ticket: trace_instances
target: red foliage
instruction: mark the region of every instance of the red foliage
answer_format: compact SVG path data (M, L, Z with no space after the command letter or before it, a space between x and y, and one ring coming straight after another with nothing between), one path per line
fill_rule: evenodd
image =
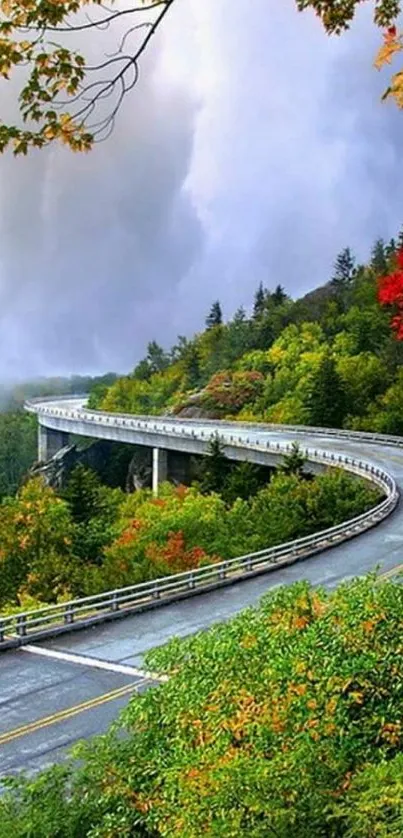
M167 566L171 572L179 572L193 569L199 567L203 561L207 560L209 564L219 559L216 557L209 557L203 548L197 546L186 549L185 540L184 535L182 531L178 531L169 533L167 542L165 546L160 546L155 543L150 544L146 550L147 558L155 564L162 564Z
M391 326L395 332L397 340L403 340L403 247L396 252L396 262L395 271L385 276L380 278L378 288L378 299L381 305L386 305L393 306L395 313L391 321Z
M179 484L175 489L175 493L176 495L179 500L184 501L188 493L188 487L182 484Z
M236 371L224 370L213 375L205 389L205 395L204 399L209 406L230 412L236 412L249 402L254 401L261 393L264 381L264 377L259 371Z
M133 519L120 536L116 541L117 546L124 546L129 544L135 541L137 535L137 531L141 529L143 525L139 520Z

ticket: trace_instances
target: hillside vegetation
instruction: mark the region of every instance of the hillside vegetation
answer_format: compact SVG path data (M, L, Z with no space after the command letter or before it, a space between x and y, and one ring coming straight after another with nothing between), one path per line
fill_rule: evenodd
M381 240L375 242L368 265L357 265L348 247L337 258L332 277L326 285L294 302L279 285L271 292L260 286L256 290L252 314L248 315L241 307L228 322L223 322L220 303L215 301L206 320L206 329L189 340L181 335L168 353L154 341L149 344L147 354L130 375L120 378L109 388L96 389L91 396L91 406L113 411L154 414L166 412L178 413L187 406L208 416L281 423L324 425L399 434L403 433L403 351L401 317L403 293L401 234L396 243L393 239L387 245Z
M403 586L366 579L348 583L330 594L301 583L266 594L259 608L249 608L227 624L222 624L183 641L176 640L148 656L148 666L169 672L169 682L132 699L121 720L109 734L75 749L82 762L53 768L27 784L14 779L12 794L0 800L1 838L229 838L400 838L403 833L403 743L402 636Z
M297 473L278 471L264 487L256 478L255 466L243 464L219 473L220 492L215 481L214 457L207 458L202 483L191 487L163 485L157 499L147 489L126 496L123 491L102 485L96 475L82 466L77 466L61 496L38 479L30 479L14 497L6 497L0 505L0 613L11 613L45 603L51 603L153 579L265 548L335 525L374 506L382 498L379 490L341 471L333 470L310 480Z

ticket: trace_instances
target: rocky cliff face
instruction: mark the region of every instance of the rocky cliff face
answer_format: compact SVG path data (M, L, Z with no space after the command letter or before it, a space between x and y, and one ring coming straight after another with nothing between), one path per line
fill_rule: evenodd
M128 492L151 486L152 472L152 456L151 449L135 446L118 446L107 441L96 441L84 449L74 445L67 446L61 449L47 463L35 463L27 477L41 476L49 486L58 490L64 487L72 470L76 465L81 464L94 470L104 482L110 485L119 486Z
M204 389L203 390L188 397L187 401L175 413L176 418L214 419L219 417L216 412L207 409L203 402Z
M27 476L27 480L28 478L41 476L46 484L56 489L61 489L65 483L69 473L80 461L77 449L75 445L70 445L59 450L50 460L45 463L35 463L31 468Z
M72 470L76 465L81 464L94 470L105 484L120 487L129 493L145 488L152 488L152 449L144 446L122 445L106 441L96 441L83 450L74 445L64 447L46 463L37 463L31 469L27 477L41 476L49 486L58 490L64 487ZM175 484L189 484L196 475L196 458L181 452L168 451L168 479Z

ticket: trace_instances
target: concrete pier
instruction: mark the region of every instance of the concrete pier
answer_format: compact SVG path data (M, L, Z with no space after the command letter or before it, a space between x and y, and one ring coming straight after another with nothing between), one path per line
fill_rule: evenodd
M61 449L69 444L69 435L67 432L50 429L38 424L38 462L47 462Z
M153 448L153 460L152 483L153 495L158 496L159 483L166 481L168 478L168 453L166 449L158 448Z

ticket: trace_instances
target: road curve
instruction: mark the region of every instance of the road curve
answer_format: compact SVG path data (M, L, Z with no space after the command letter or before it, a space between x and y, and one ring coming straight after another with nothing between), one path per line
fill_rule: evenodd
M341 454L364 461L385 471L393 477L398 487L403 485L403 439L377 436L375 443L369 434L352 433L311 429L297 430L280 426L250 425L243 423L206 420L180 420L170 417L141 417L87 410L84 397L65 397L57 399L38 399L26 403L26 409L36 414L41 425L50 429L96 438L135 443L199 453L204 451L212 434L219 433L227 447L227 452L236 459L244 459L248 454L248 447L258 443L263 447L269 445L276 462L275 447L278 442L283 447L297 439L302 448L329 452L337 459ZM318 569L312 582L327 584L333 579L335 583L344 578L368 571L379 565L386 571L403 563L403 504L400 504L391 516L380 525L355 539L300 564L294 570L298 578L310 577L308 566L313 563ZM272 578L284 572L280 570L269 574ZM265 587L265 582L261 579L257 581L260 588ZM268 463L266 450L264 457Z
M0 660L0 704L2 708L0 731L3 735L1 773L14 773L24 768L32 772L63 758L67 747L79 739L103 731L119 707L129 699L122 694L138 677L129 670L143 667L143 655L149 649L165 642L172 636L182 636L207 627L215 622L227 619L246 606L255 604L267 589L301 579L331 588L342 581L380 566L382 572L392 571L403 563L403 504L399 504L393 514L376 527L352 540L298 563L234 585L119 620L58 637L36 646L38 654L27 647L4 653ZM338 456L342 454L367 461L391 474L398 485L403 486L403 444L389 445L380 439L376 443L358 436L351 438L331 432L318 434L308 429L303 433L284 428L248 427L207 422L176 421L189 435L196 428L207 436L216 430L226 437L235 436L252 444L256 440L284 445L296 439L305 447L321 449ZM130 426L115 424L116 415L99 415L86 410L82 399L43 400L28 407L45 427L75 433L84 433L88 436L126 441ZM155 446L159 428L165 427L165 438L170 420L151 417L148 438ZM53 717L61 708L65 714L63 720L49 726L41 720ZM25 736L14 733L34 720L38 720ZM113 663L110 672L97 668L99 661ZM180 433L172 431L173 447L179 444ZM87 703L92 711L76 712L76 707ZM122 667L122 674L112 668L116 663ZM121 417L121 421L138 421L131 417ZM77 663L78 655L83 657L82 665ZM119 689L116 699L108 700Z
M26 409L37 415L40 424L49 429L101 439L135 443L199 453L204 451L212 434L219 433L227 447L228 454L235 459L246 459L248 448L258 444L271 447L262 454L261 462L268 462L273 451L273 462L276 462L275 446L277 442L283 447L297 439L302 448L327 452L337 458L343 454L387 471L399 486L403 486L403 438L377 436L375 443L369 434L365 434L309 429L297 430L280 426L252 425L245 423L185 419L179 420L172 417L146 417L87 410L84 397L66 397L56 399L37 399L26 403ZM372 569L379 564L386 571L403 562L403 504L400 504L391 516L379 526L351 541L315 557L313 563L327 567L330 560L336 581ZM306 578L306 562L296 567L298 578ZM315 581L326 584L330 581L325 569ZM339 554L343 554L343 562L339 561ZM259 586L265 585L260 579Z

